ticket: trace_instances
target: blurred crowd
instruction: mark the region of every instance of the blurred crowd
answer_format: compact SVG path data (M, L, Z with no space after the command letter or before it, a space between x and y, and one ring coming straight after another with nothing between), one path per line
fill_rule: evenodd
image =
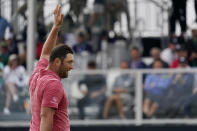
M192 28L187 29L186 18L186 0L172 0L172 11L169 22L170 26L168 39L166 44L167 48L152 47L148 60L148 61L143 58L143 54L142 47L136 43L131 43L130 39L118 34L112 30L117 17L111 17L115 21L111 23L107 30L102 26L106 21L102 20L102 16L105 12L105 0L95 0L94 5L94 10L88 20L86 25L82 27L77 25L74 22L70 12L65 17L58 39L57 43L67 44L72 47L75 53L75 70L91 70L117 68L122 70L143 69L160 69L165 68L172 69L176 68L187 69L197 67L197 19L191 27ZM28 78L26 72L26 58L27 54L26 49L29 43L26 43L27 37L27 24L21 33L17 34L13 31L13 25L9 23L6 19L1 16L0 21L0 73L1 71L0 87L5 93L6 98L3 109L3 114L10 114L10 108L12 101L16 103L19 99L18 95L28 84ZM177 109L184 102L183 111L186 116L191 116L191 104L197 92L196 83L196 76L188 73L166 74L158 73L156 74L147 74L143 76L144 97L144 103L143 107L144 117L149 118L153 118L159 107L170 109L172 104ZM126 105L133 106L134 88L136 85L135 75L127 74L123 73L115 78L110 96L106 96L107 87L106 76L97 74L85 75L84 78L77 83L82 96L78 100L76 105L79 110L80 119L85 119L85 107L89 105L99 105L97 118L101 118L105 119L109 117L110 112L113 111L113 104L115 104L117 109L119 118L123 119L126 118L124 107ZM39 59L44 42L47 36L47 27L41 20L37 20L37 36L35 41L36 49L36 59ZM177 21L181 27L181 34L176 37L176 28L175 24ZM186 35L187 30L192 32L191 36ZM113 12L115 10L109 6L109 11ZM195 0L195 8L197 12L197 1ZM117 3L110 1L114 4L107 4L116 6ZM77 24L81 24L80 23L77 19ZM75 28L67 28L71 26Z

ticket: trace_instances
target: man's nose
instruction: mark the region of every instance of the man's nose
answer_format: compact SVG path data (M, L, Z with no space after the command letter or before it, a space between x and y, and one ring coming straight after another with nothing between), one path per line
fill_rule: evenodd
M70 70L74 69L74 65L73 64L70 66Z

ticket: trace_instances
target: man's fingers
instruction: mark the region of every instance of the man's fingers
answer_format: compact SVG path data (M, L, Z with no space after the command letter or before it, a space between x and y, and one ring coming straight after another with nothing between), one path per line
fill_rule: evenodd
M61 5L58 4L55 9L54 12L55 24L60 25L62 24L64 15L62 14L61 13Z
M57 10L57 15L60 15L61 10L61 6L59 4Z
M60 13L61 6L58 4L55 9L54 12L55 15L59 15Z
M54 14L57 14L58 6L59 5L57 5L54 11Z

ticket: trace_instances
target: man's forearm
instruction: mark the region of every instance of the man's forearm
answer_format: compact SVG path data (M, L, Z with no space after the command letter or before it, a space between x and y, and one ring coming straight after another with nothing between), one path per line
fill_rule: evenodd
M41 118L40 131L52 131L53 127L53 119L47 117L43 117Z
M54 47L55 47L58 34L59 29L60 27L54 25L52 28L50 33L45 43L44 44L42 51L42 55L47 56L49 56Z

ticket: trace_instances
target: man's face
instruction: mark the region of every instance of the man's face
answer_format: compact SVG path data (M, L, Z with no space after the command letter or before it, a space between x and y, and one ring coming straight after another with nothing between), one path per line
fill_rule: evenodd
M73 54L69 54L71 53L67 54L66 58L64 58L63 63L62 61L60 67L59 65L58 73L61 78L67 78L68 76L69 71L73 69L73 67L74 59Z
M135 49L132 49L130 53L132 59L138 59L140 57L140 53L139 50Z
M169 46L172 51L174 52L176 49L176 45L172 43L170 43L170 46Z
M85 40L84 36L78 36L78 41L81 45Z
M163 64L159 61L158 61L154 63L153 68L155 69L159 69L163 67Z
M160 51L158 50L153 50L151 53L152 58L155 60L161 59L160 58Z
M126 62L121 62L121 66L120 64L121 69L129 69L129 64Z

